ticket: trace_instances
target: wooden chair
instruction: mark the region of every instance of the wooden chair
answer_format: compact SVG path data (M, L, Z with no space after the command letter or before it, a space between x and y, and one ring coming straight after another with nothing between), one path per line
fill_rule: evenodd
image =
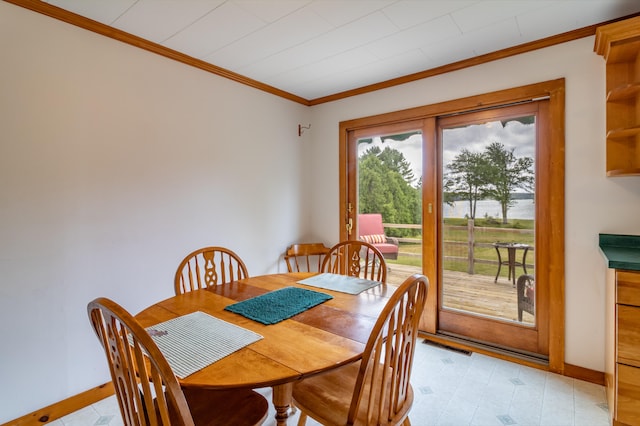
M533 275L525 274L519 277L516 284L517 302L518 321L522 322L523 311L535 316L535 280Z
M175 291L176 295L190 291L205 288L249 277L246 265L235 252L223 247L212 246L199 249L194 251L185 257L180 264L176 272L174 282Z
M418 329L419 320L425 305L428 289L428 279L423 275L415 274L405 280L390 298L375 324L368 340L361 360L308 378L294 384L293 391L294 404L300 411L299 426L304 425L308 416L324 425L410 425L408 414L413 402L413 390L410 384L410 379Z
M301 244L293 244L287 248L284 258L289 272L316 272L320 271L325 255L329 252L329 248L321 243L303 243Z
M386 283L387 269L386 263L382 254L373 244L358 240L349 240L340 242L332 247L325 257L321 270L321 272L338 274L352 276Z
M126 310L116 303L106 298L98 298L88 304L87 308L90 321L98 338L104 349L124 424L128 426L148 425L181 426L210 425L261 425L268 415L268 402L261 394L249 389L227 390L210 390L182 389L169 364L149 334Z

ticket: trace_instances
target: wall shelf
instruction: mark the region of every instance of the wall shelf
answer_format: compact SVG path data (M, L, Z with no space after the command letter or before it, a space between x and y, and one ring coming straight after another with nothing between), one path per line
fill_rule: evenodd
M605 58L606 64L606 172L607 176L618 176L639 175L640 165L640 16L598 27L596 31L596 38L594 50Z
M630 138L635 137L640 133L640 126L636 127L614 129L607 132L607 139L622 140Z
M640 83L638 82L624 84L615 88L608 93L607 98L607 102L616 102L635 101L640 93Z

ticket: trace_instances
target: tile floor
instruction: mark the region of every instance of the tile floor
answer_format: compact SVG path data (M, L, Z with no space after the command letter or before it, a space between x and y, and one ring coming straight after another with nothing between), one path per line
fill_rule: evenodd
M502 426L511 425L542 426L609 426L607 406L604 388L590 383L553 374L475 353L468 355L422 343L417 346L412 379L415 395L414 403L409 417L413 426ZM52 426L64 426L123 425L115 397L110 397L48 424ZM273 409L264 426L274 426ZM260 389L262 393L270 400L271 389ZM291 426L297 424L297 414L288 422ZM306 425L317 426L316 422L309 420Z

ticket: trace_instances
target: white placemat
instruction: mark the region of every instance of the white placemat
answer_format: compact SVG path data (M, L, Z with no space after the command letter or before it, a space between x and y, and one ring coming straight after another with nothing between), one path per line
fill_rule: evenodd
M167 360L177 377L183 378L219 360L244 347L263 338L261 335L219 319L200 311L198 311L145 328Z
M352 294L358 294L368 289L381 284L380 282L356 277L330 273L323 273L298 281L298 283L306 285L330 290Z

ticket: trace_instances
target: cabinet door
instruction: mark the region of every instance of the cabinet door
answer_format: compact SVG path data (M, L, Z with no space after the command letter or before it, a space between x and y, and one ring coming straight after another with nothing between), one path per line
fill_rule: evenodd
M617 270L616 273L616 286L617 288L616 303L634 306L640 306L640 272L621 271Z
M640 367L640 308L623 305L618 305L617 321L618 328L617 362Z
M618 398L616 414L616 421L624 424L633 425L640 425L640 369L620 364L618 366Z

